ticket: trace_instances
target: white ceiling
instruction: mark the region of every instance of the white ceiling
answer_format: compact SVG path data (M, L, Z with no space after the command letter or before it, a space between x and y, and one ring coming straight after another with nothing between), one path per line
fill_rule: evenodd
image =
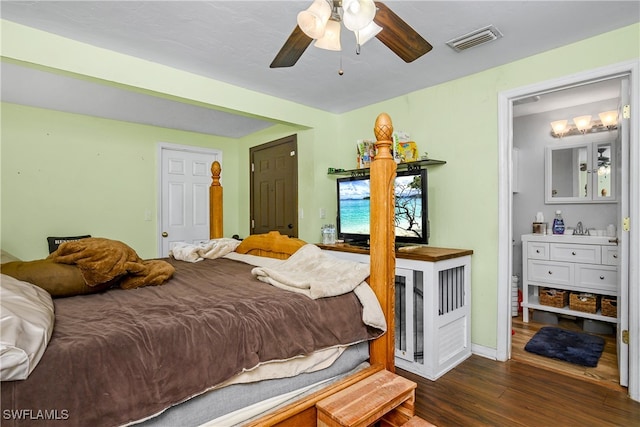
M387 5L433 45L433 50L411 64L405 63L375 38L363 46L361 55L356 55L353 34L343 30L342 53L326 51L310 46L294 67L270 70L269 65L295 26L297 13L307 8L311 0L292 1L2 1L0 12L3 19L173 67L330 112L341 113L504 64L640 21L640 4L636 1L384 1ZM25 71L22 67L2 62L2 100L17 103L225 136L239 137L270 125L270 120L243 116L90 83L36 70ZM499 40L458 53L446 46L448 40L491 24L505 35ZM152 103L154 117L139 117L146 104ZM344 76L337 75L338 68L344 69Z

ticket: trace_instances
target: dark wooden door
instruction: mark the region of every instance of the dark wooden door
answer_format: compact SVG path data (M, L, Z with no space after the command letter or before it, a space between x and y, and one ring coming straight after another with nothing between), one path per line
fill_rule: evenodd
M297 204L297 135L293 135L255 147L250 149L251 171L250 186L251 234L257 234L266 233L273 230L292 237L298 237Z

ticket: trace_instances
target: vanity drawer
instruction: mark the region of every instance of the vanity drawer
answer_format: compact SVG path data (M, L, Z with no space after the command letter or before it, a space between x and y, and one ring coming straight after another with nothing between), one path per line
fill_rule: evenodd
M577 245L569 244L555 243L550 245L550 259L556 261L564 261L580 263L601 264L601 247L598 245Z
M527 242L527 254L528 258L533 259L545 259L545 260L549 259L549 243L533 242Z
M573 283L573 264L545 261L528 260L528 281L547 283L549 284L570 285Z
M618 253L618 246L602 246L602 264L609 265L613 265L617 266L619 262Z
M602 266L578 264L575 269L576 280L575 285L583 289L596 293L614 296L617 296L617 268L610 266Z

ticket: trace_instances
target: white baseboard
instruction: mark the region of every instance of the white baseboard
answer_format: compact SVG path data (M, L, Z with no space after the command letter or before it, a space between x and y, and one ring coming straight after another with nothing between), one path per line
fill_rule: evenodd
M497 350L493 348L488 347L476 344L472 344L472 348L471 349L473 354L487 358L493 360L497 360Z

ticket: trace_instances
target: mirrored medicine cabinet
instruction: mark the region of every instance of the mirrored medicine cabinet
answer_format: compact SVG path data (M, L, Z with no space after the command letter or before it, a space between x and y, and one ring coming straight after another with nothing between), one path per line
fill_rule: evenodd
M616 201L614 147L614 141L570 143L555 143L546 147L545 154L545 204L582 203L608 203Z

